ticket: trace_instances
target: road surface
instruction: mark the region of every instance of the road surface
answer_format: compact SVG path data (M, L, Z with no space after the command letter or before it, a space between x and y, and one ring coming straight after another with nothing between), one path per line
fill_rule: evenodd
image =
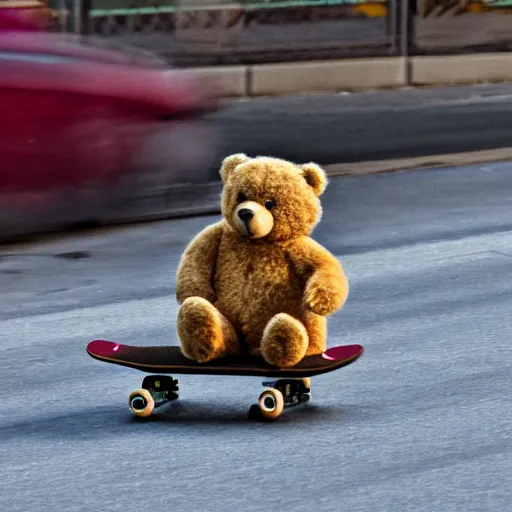
M140 385L143 375L133 370L101 363L86 356L85 345L90 339L103 338L138 344L175 343L174 275L180 254L193 234L216 217L163 222L7 248L0 253L0 342L2 405L0 412L0 510L15 512L172 510L176 512L219 511L333 512L338 511L505 512L512 501L512 396L512 314L512 222L510 214L511 164L333 179L325 194L325 216L314 236L342 260L352 288L345 308L330 320L329 344L363 343L366 355L350 367L313 379L313 400L307 407L286 413L274 424L248 423L245 414L262 389L258 378L181 376L181 399L165 419L147 422L134 421L127 407L128 392Z
M314 160L323 164L343 163L485 150L511 146L512 136L512 85L502 84L436 88L425 88L396 91L384 91L338 94L311 94L272 98L261 98L230 103L228 108L214 115L223 136L222 154L244 151L249 154L270 154L298 161ZM212 170L212 180L216 175L216 170Z

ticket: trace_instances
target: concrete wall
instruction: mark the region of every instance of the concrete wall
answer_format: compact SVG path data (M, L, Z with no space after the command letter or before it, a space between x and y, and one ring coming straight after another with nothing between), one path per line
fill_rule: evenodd
M317 92L395 88L407 86L429 86L456 85L495 82L512 82L512 53L486 53L482 54L414 57L408 59L399 57L334 60L224 67L196 68L193 72L208 77L216 86L220 94L225 97L264 96Z

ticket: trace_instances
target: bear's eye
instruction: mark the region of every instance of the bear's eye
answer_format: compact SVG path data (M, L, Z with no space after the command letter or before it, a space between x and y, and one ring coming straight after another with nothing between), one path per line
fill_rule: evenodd
M247 196L244 193L240 192L237 197L238 204L246 201L247 200Z
M271 200L267 200L265 203L265 208L267 208L269 210L273 209L275 207L275 203Z

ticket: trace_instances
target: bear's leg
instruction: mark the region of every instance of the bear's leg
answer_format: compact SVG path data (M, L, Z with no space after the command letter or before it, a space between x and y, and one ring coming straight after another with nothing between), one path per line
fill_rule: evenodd
M313 313L308 313L304 319L304 324L308 333L309 341L309 345L306 354L306 356L322 354L326 350L327 342L327 318Z
M237 354L240 349L238 337L234 328L228 320L208 301L200 297L189 297L182 304L178 313L177 328L181 343L181 349L186 357L200 363L204 363L216 359Z
M301 322L289 315L284 313L279 313L270 319L264 330L261 345L261 353L263 357L268 363L281 368L290 367L295 365L302 360L306 353L309 342L307 330Z

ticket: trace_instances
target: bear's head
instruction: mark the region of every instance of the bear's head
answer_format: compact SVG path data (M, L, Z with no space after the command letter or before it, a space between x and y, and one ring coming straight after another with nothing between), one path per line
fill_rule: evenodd
M220 172L223 183L221 206L223 216L232 228L243 236L254 239L262 239L270 241L283 241L310 234L322 215L320 198L327 185L327 179L323 170L315 162L299 165L282 159L267 157L250 158L244 154L235 154L224 158Z

